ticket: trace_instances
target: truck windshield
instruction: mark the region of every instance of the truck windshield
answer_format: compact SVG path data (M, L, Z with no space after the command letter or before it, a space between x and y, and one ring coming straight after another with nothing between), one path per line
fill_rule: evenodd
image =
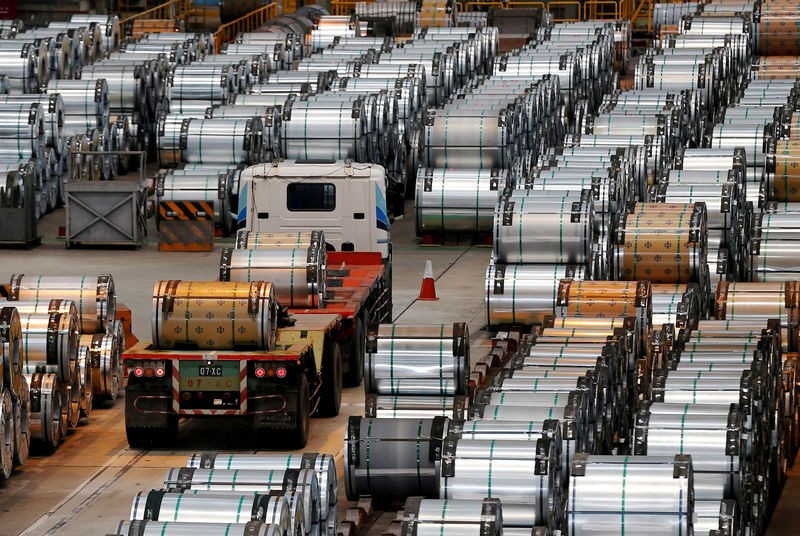
M336 192L335 185L331 183L318 183L296 182L287 185L287 209L291 211L333 211L336 207Z

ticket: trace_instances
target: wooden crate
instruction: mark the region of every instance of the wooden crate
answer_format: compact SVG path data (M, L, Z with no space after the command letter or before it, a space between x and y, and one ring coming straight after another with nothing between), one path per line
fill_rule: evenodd
M209 201L161 201L159 205L159 251L212 251L215 229L214 228L214 203Z

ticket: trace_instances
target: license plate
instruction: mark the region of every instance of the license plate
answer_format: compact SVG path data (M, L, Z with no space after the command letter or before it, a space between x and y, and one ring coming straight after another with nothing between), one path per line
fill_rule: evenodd
M180 391L239 391L239 361L232 362L220 362L209 365L204 363L203 364L182 362L180 366Z

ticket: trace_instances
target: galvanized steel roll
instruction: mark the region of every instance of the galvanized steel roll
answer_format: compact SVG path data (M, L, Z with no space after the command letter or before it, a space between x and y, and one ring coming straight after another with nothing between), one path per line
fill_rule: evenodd
M45 132L44 144L55 149L57 154L61 154L63 146L64 132L64 105L62 100L59 95L4 95L0 97L0 103L11 105L21 105L38 103L43 113L43 124ZM0 107L0 110L4 110L4 107Z
M112 276L107 274L96 276L26 276L22 274L13 274L10 282L8 300L13 301L33 301L40 302L61 299L73 301L78 309L80 331L82 334L104 332L113 321L116 313L116 295Z
M428 395L385 395L367 394L365 402L365 416L369 418L432 418L440 416L455 420L464 420L467 400L466 396Z
M93 376L93 366L92 357L88 346L81 345L78 352L77 367L77 373L79 377L82 397L80 404L80 411L81 417L88 418L91 414L94 399Z
M7 388L0 390L0 436L3 440L0 444L0 478L5 479L10 478L14 464L14 451L15 447L14 434L15 425L14 420L12 397Z
M362 98L351 102L330 103L294 102L284 107L281 139L283 157L290 159L351 159L355 161L366 161L368 138L364 135L369 132L366 125L367 119Z
M275 344L277 305L273 286L266 282L241 283L237 282L199 282L171 280L156 282L153 297L153 343L156 348L172 348L187 345L203 349L226 349L245 348L272 349ZM187 317L189 312L198 307L203 310L203 314Z
M512 325L529 325L541 323L546 315L555 314L556 308L557 289L560 279L583 279L587 276L585 266L575 265L543 265L497 264L488 266L486 272L486 294L487 324L491 326Z
M432 419L373 419L354 416L348 419L345 437L344 470L345 486L348 499L355 500L361 495L371 495L377 498L403 498L416 495L435 497L439 495L440 461L441 448L450 428L450 420L444 417L436 417Z
M49 72L47 65L48 58L43 49L43 44L38 48L31 43L24 43L20 49L8 49L0 51L0 57L4 66L4 74L8 75L9 88L22 93L37 93L47 83Z
M563 508L559 491L560 482L560 445L548 438L544 437L534 441L447 439L443 444L441 458L441 476L439 497L443 499L465 499L476 500L490 495L512 503L524 503L533 508L535 525L557 526L562 522Z
M272 249L314 247L320 249L325 250L325 236L323 231L305 231L278 233L274 233L256 232L244 230L238 230L236 237L236 249Z
M336 523L330 524L336 517L335 512L338 494L336 471L335 464L332 456L328 454L304 453L300 455L286 454L234 454L199 453L191 455L187 461L187 467L210 469L218 468L223 469L268 470L301 469L314 469L319 483L320 505L320 517L327 521L328 529L336 528Z
M219 281L237 281L241 282L260 281L270 281L273 287L276 297L281 304L292 308L303 307L315 308L324 306L326 290L326 253L317 246L311 246L304 248L236 249L226 248L221 252Z
M318 481L314 469L287 469L283 470L267 469L208 469L185 467L169 469L165 476L163 488L186 493L195 491L200 492L218 493L229 492L240 495L252 493L258 495L272 495L276 490L284 493L296 490L300 494L297 498L301 501L304 518L302 524L310 531L320 520L320 497ZM286 500L279 506L285 513L278 519L266 519L272 523L289 525L289 504Z
M51 452L57 448L62 436L61 424L62 420L62 411L61 398L58 388L58 381L55 374L43 373L35 373L25 376L30 389L30 430L31 439L39 443L42 447Z
M190 492L185 493L170 491L152 491L148 492L139 492L134 498L131 509L131 520L145 520L157 521L166 519L179 522L224 523L246 523L250 521L265 521L270 499L270 495L225 493L194 494Z
M157 203L172 201L210 201L214 203L213 207L215 224L221 227L223 234L227 235L232 231L234 224L233 217L232 184L229 173L209 174L203 174L199 173L195 175L180 175L168 174L159 176L156 183L156 197Z
M77 366L78 340L79 339L77 315L67 313L37 314L20 314L20 320L22 335L23 373L30 374L37 372L44 372L55 373L61 382L71 382Z
M420 536L432 536L436 534L443 536L472 535L501 536L503 527L502 508L499 499L467 500L441 500L418 497L409 497L405 502L401 529L404 534Z
M104 78L95 80L50 80L45 89L45 93L52 94L56 93L60 94L64 104L64 115L67 122L72 115L77 120L82 118L94 127L104 127L108 125L110 97L108 84Z
M130 521L120 521L116 528L116 532L111 533L115 536L285 536L285 532L278 526L271 524L266 524L259 521L249 521L245 523L208 523L142 520L134 520Z
M250 164L262 161L263 151L263 130L261 120L256 117L246 119L188 119L183 121L180 128L180 143L183 161L189 163L199 163L236 164L244 162Z
M14 424L14 465L24 465L28 459L31 442L31 432L30 428L31 412L31 395L26 377L22 376L20 395L12 398L14 416L13 420Z
M13 393L15 397L19 397L22 389L22 370L24 354L24 343L21 322L21 316L13 306L0 308L0 352L2 359L0 366L0 378L2 378L2 387Z
M476 110L473 115L462 115L448 110L440 111L429 110L424 119L424 161L426 166L437 168L468 168L487 169L508 167L515 153L512 143L515 136L513 128L514 120L508 117L505 110L490 111L486 115Z
M80 337L80 345L88 348L88 359L90 360L91 380L90 384L93 395L99 399L113 400L117 398L123 385L123 367L121 355L123 350L124 340L121 340L115 333L98 333L94 334L85 334Z
M512 197L502 200L495 209L493 233L494 258L499 262L507 263L574 264L588 264L594 233L594 214L593 201L589 196L577 193L559 198L552 196L544 196L540 199L517 198Z
M43 107L36 103L12 103L0 103L0 138L3 142L0 148L0 155L5 159L28 159L43 156L43 149L46 139Z
M567 510L566 520L568 534L577 536L591 533L596 530L617 532L622 525L626 533L644 535L656 532L677 536L681 534L691 534L693 518L693 474L691 458L687 456L664 457L658 456L598 456L579 454L572 461L570 484L566 500ZM625 515L623 521L620 516L623 511Z
M480 169L424 168L420 167L417 176L415 205L417 234L448 232L489 232L492 227L495 206L502 191L507 185L507 171L498 169Z
M398 326L391 324L382 324L368 330L366 343L367 357L364 366L366 392L382 395L428 395L451 396L467 394L470 369L469 350L469 335L465 323L456 323L451 326L446 325L434 326Z

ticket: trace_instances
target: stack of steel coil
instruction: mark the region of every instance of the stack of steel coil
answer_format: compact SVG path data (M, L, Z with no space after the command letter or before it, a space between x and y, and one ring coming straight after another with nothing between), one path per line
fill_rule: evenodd
M121 387L123 374L121 356L125 343L124 329L121 322L116 320L116 295L113 278L106 274L93 277L26 276L22 274L16 274L11 278L9 300L27 303L32 302L36 305L26 306L23 311L38 314L71 313L77 306L78 312L76 331L80 334L79 346L88 348L92 382L85 388L92 390L98 401L106 399L115 400ZM84 414L90 411L91 407L83 407ZM78 355L81 349L75 348Z
M4 373L11 390L14 413L9 425L14 425L12 446L15 450L14 458L18 464L24 463L31 443L47 452L53 452L70 429L75 429L81 417L90 416L94 399L115 398L122 378L121 351L124 344L124 333L121 324L113 320L115 312L115 293L112 276L104 275L96 277L25 276L16 273L10 280L8 300L0 315L3 354L8 354L4 362L13 368ZM112 363L96 359L92 342L94 338L104 339L108 345L114 345L115 358ZM117 386L109 392L105 390L103 375L113 379Z
M165 476L162 490L138 493L134 498L130 521L120 521L113 535L130 536L152 530L165 534L184 532L217 536L233 531L262 536L300 536L313 535L336 536L338 526L336 473L333 457L327 454L305 453L298 455L260 455L203 453L190 456L186 467L169 469ZM249 505L248 514L243 514L242 503Z
M458 420L462 418L469 389L470 362L469 345L469 333L465 323L456 323L451 326L443 325L407 325L382 324L368 329L366 347L367 354L364 366L365 390L367 395L366 414L367 418L410 417L428 418L435 416L444 416Z
M23 353L22 348L24 344L20 315L13 306L0 307L0 352L2 359L0 366L2 373L2 388L0 388L0 430L3 434L4 441L0 447L0 479L10 478L14 465L23 465L27 459L32 436L36 435L39 422L31 413L28 378L23 373ZM54 385L51 390L42 389L42 398L53 393ZM59 411L58 420L62 416ZM46 429L48 423L43 423ZM57 391L54 396L58 398Z
M643 408L637 416L635 454L657 454L678 449L692 456L695 472L694 492L697 500L713 501L712 508L719 510L721 499L736 500L735 515L741 517L740 524L755 533L762 533L765 509L769 506L771 489L779 488L783 481L786 467L784 405L777 402L784 399L784 385L780 379L781 361L781 333L778 325L754 319L748 323L757 335L744 336L741 322L700 322L696 331L685 330L680 333L680 343L670 354L664 370L658 371L654 377L651 396L653 403Z

